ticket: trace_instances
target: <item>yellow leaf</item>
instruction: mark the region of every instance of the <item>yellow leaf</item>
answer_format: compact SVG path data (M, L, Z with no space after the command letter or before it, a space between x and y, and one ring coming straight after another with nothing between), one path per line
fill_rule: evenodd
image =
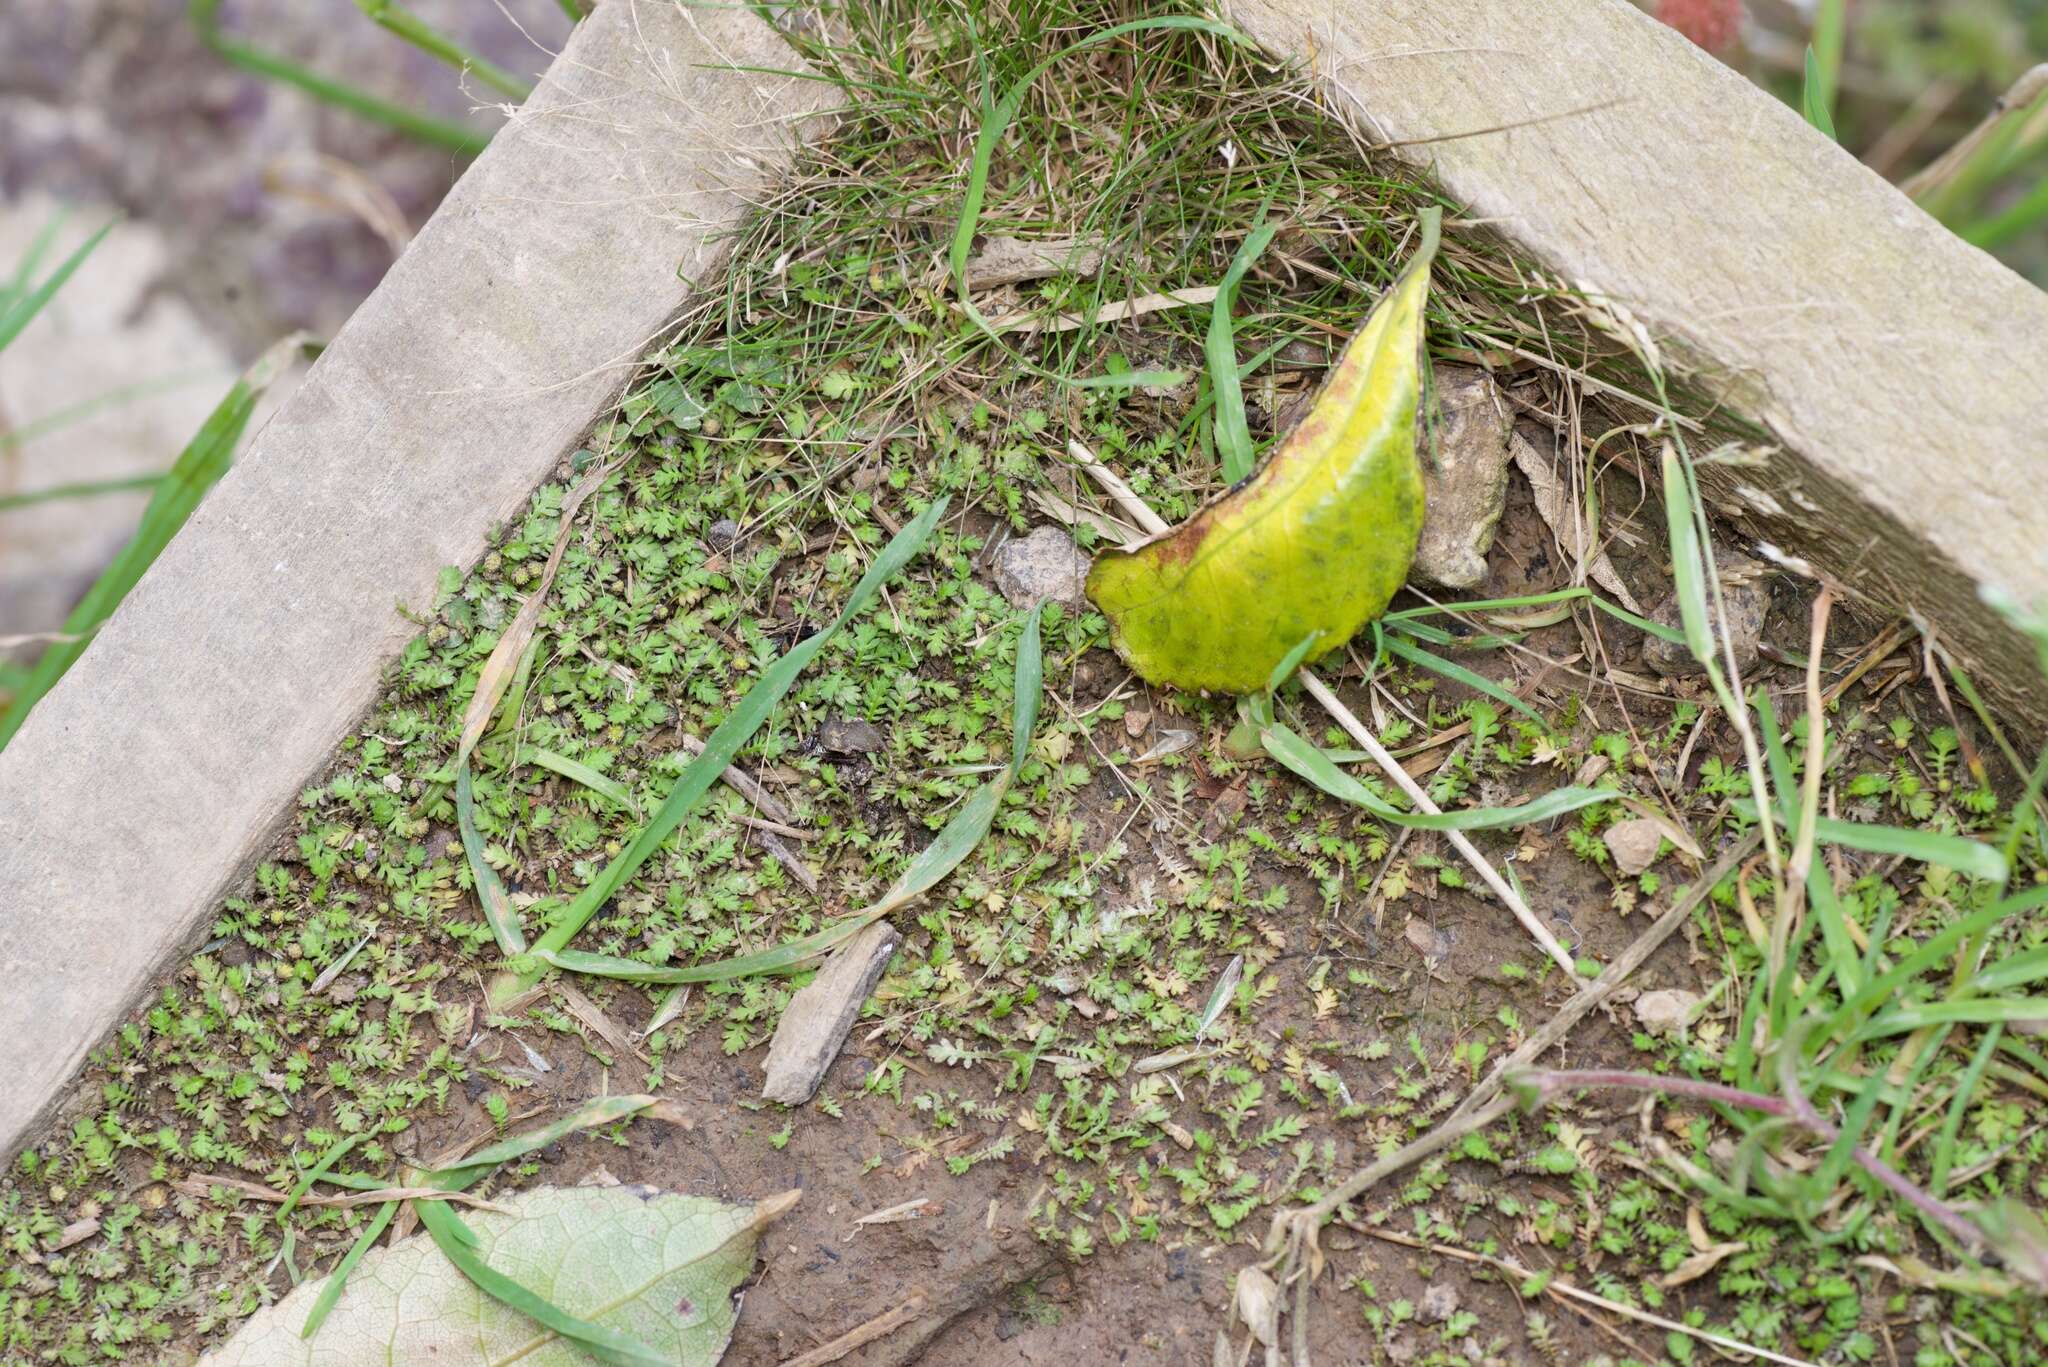
M1134 546L1104 550L1096 559L1087 582L1087 594L1108 617L1117 651L1150 683L1189 690L1244 694L1264 690L1273 671L1300 643L1313 638L1309 661L1338 648L1382 610L1407 577L1424 517L1424 489L1415 443L1425 302L1439 219L1424 213L1422 246L1346 349L1309 412L1251 478L1211 502L1180 527Z

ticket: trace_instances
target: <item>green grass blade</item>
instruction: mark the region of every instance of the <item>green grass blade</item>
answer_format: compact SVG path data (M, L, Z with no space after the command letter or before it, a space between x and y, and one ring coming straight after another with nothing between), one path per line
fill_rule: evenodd
M1394 630L1388 630L1383 638L1389 653L1473 689L1502 703L1541 724L1543 719L1528 703L1490 679L1420 647Z
M381 27L432 57L460 71L471 73L500 92L521 103L532 94L532 85L462 46L450 36L420 18L394 0L355 0L358 9Z
M1762 1084L1758 1075L1759 1059L1756 1051L1759 1038L1757 1023L1765 1007L1770 969L1769 961L1760 959L1750 979L1747 991L1743 993L1743 1004L1737 1031L1731 1038L1730 1062L1737 1086L1745 1090L1757 1090Z
M949 248L949 271L965 298L966 265L979 224L980 213L985 200L994 152L1037 78L1058 62L1074 54L1129 33L1152 30L1179 30L1205 32L1234 42L1250 43L1237 29L1217 21L1187 16L1170 16L1135 20L1106 28L1051 54L1033 67L985 111L973 151L961 212Z
M380 1205L372 1219L324 1283L300 1331L301 1339L311 1339L338 1302L351 1272L390 1224L400 1203L396 1201L387 1201Z
M292 1211L322 1177L361 1140L366 1137L366 1133L357 1133L346 1137L329 1147L299 1181L279 1208L276 1217L277 1223L284 1224Z
M1819 842L1869 853L1902 856L1920 862L1941 865L1971 877L1993 882L2004 882L2010 869L2001 850L1983 841L1917 829L1845 821L1822 817L1815 821L1815 836ZM1739 798L1731 804L1749 820L1756 820L1755 803Z
M1832 140L1838 140L1833 124L1826 90L1817 56L1810 44L1805 51L1801 102L1803 114L1809 124Z
M1795 796L1798 790L1794 777L1790 752L1784 742L1775 707L1767 693L1759 689L1752 692L1750 700L1757 716L1759 739L1770 780L1770 788L1778 803L1780 825L1796 826Z
M17 263L13 275L4 285L0 285L0 314L11 307L13 301L27 291L31 279L55 241L68 217L62 210L51 216L38 231Z
M952 873L988 833L998 810L1026 757L1040 702L1043 672L1040 633L1041 605L1028 616L1017 650L1013 712L1012 765L978 788L876 903L860 914L869 917L886 915L927 892Z
M1683 632L1642 617L1607 601L1584 586L1575 586L1539 594L1484 600L1463 601L1419 607L1385 614L1380 620L1385 623L1414 621L1436 615L1485 611L1507 611L1535 607L1542 607L1584 599L1592 606L1622 622L1663 640L1678 644L1685 644L1687 639Z
M1662 479L1676 599L1679 609L1684 639L1690 653L1706 668L1718 695L1727 693L1714 652L1699 534L1689 493L1689 482L1676 451L1667 447L1662 459ZM1724 703L1732 713L1734 699L1724 697Z
M496 721L488 734L489 738L503 737L513 731L517 726L527 693L533 668L544 638L544 633L536 632L522 652L509 687L499 705ZM637 812L637 807L629 801L628 806Z
M1207 1001L1194 1033L1194 1042L1199 1044L1231 1003L1242 977L1244 955L1234 956L1218 979Z
M475 156L489 140L491 134L389 102L348 84L327 78L297 63L230 38L220 33L217 16L220 0L191 0L188 15L202 42L224 61L251 73L298 89L318 100L458 154Z
M2038 981L2048 976L2048 947L2041 947L2012 954L1970 974L1960 984L1961 991L1973 996L1992 996Z
M24 493L0 496L0 512L51 501L100 496L153 488L167 476L161 472L97 481L88 481L57 485Z
M62 633L82 639L53 644L46 650L0 720L0 748L4 748L34 706L90 644L89 635L116 609L229 465L258 398L300 342L294 337L274 348L235 383L157 487L132 538L74 608L64 623Z
M1506 828L1546 820L1600 802L1614 800L1616 793L1581 787L1564 787L1514 807L1479 808L1435 815L1403 811L1380 799L1356 780L1341 770L1320 750L1289 729L1277 723L1261 731L1261 739L1268 753L1297 775L1332 796L1361 807L1390 823L1428 830L1482 830Z
M1840 1125L1837 1137L1831 1144L1820 1165L1809 1180L1809 1188L1815 1195L1817 1204L1829 1200L1854 1161L1854 1149L1861 1143L1877 1106L1886 1089L1886 1072L1880 1069L1872 1072L1862 1085ZM1797 1065L1797 1050L1786 1050L1788 1064Z
M1806 101L1828 118L1827 130L1832 138L1832 120L1828 113L1835 105L1846 40L1846 0L1818 0L1814 10L1814 24L1808 49Z
M1278 233L1279 225L1265 221L1263 208L1260 220L1248 234L1227 269L1214 300L1204 347L1215 401L1214 433L1226 484L1234 485L1251 475L1255 452L1248 426L1235 349L1232 308L1241 280Z
M454 1166L428 1174L429 1184L452 1191L464 1190L497 1166L549 1146L577 1132L626 1119L652 1106L658 1098L644 1093L597 1098L541 1127L506 1139L470 1155Z
M620 809L639 814L630 792L623 784L578 761L543 748L531 747L520 752L520 761L534 763L586 787Z
M1062 59L1132 32L1164 30L1203 32L1247 45L1251 41L1237 30L1218 21L1190 16L1166 16L1132 20L1094 33L1046 57L1019 79L994 104L985 103L972 157L960 214L948 250L948 269L958 291L958 304L969 323L997 346L1007 358L1029 371L1065 385L1086 389L1123 389L1145 384L1179 384L1180 372L1123 372L1079 380L1039 367L1009 347L970 299L966 264L978 229L995 149L1017 115L1036 78Z
M623 958L581 951L537 949L533 957L564 971L643 984L675 986L734 980L743 978L794 972L876 920L882 914L871 910L857 913L818 932L764 951L703 964L683 967L658 967Z
M0 309L0 352L4 350L34 318L107 236L117 220L108 220L40 283L31 288L24 282L19 292L14 292Z
M2048 1058L2010 1035L2005 1035L1998 1043L1998 1051L2020 1060L2039 1078L2048 1080ZM1994 1065L1995 1072L2005 1065Z
M1025 762L1040 707L1043 687L1043 661L1041 625L1043 606L1042 600L1028 616L1019 639L1013 677L1013 741L1010 771L1013 778Z
M119 385L63 407L0 434L0 454L15 451L53 433L129 403L181 390L203 382L213 383L232 374L214 366L166 374L153 379ZM83 493L99 492L101 486L93 483L80 483L61 487ZM31 495L13 497L33 501L52 496L50 490ZM128 478L153 482L163 472ZM118 482L109 480L104 484L110 488ZM0 509L14 504L0 501ZM0 311L5 309L4 300L0 300Z
M1267 684L1267 694L1277 693L1282 686L1294 673L1321 637L1323 633L1319 630L1309 634L1280 661L1269 676Z
M1905 989L1914 979L1951 955L1965 940L1985 932L2007 920L2048 904L2048 888L2035 888L2000 901L1943 928L1884 973L1870 980L1860 991L1848 999L1809 1036L1816 1040L1836 1038L1850 1021L1873 1010Z
M527 945L517 912L511 905L508 892L498 874L485 858L485 847L475 822L471 766L465 762L459 767L456 784L456 807L459 833L471 871L476 892L486 920L501 951L508 956L525 952Z
M1012 776L1005 771L977 789L957 811L940 832L913 860L888 891L868 910L884 916L915 899L945 879L985 837L1009 787Z
M1452 649L1490 650L1503 648L1524 639L1520 633L1503 634L1496 632L1461 635L1418 620L1405 620L1388 629L1413 643L1421 643Z
M1816 820L1815 833L1820 841L1869 853L1899 855L1921 862L1938 864L1986 881L2004 882L2010 869L1999 849L1984 842L1935 832L1896 827L1858 823L1823 817Z
M2003 1026L1994 1024L1984 1034L1968 1066L1960 1079L1936 1144L1928 1189L1938 1197L1945 1193L1954 1164L1955 1147L1965 1115L1996 1052L2004 1031Z
M2045 178L1996 214L1963 224L1956 230L1963 239L1988 251L1994 251L2035 230L2048 218L2048 178Z
M1859 1035L1866 1040L1915 1031L1933 1025L1961 1023L1984 1024L2009 1024L2031 1020L2048 1019L2048 998L2009 997L1998 999L1967 998L1916 1004L1884 1012L1874 1018Z
M633 1364L637 1367L663 1367L672 1361L628 1336L576 1317L537 1293L489 1267L476 1251L477 1237L445 1201L423 1201L415 1204L421 1222L445 1257L483 1292L608 1361Z
M768 667L724 722L707 739L704 750L683 770L657 814L564 912L537 943L537 950L561 951L606 901L647 861L714 784L771 713L805 667L846 622L866 607L883 583L906 566L925 545L949 502L942 496L891 540L856 586L838 616L828 626L795 645ZM494 987L493 998L499 1000L531 986L542 974L530 969L514 979L502 979Z
M978 788L874 904L816 933L765 951L689 967L658 967L612 956L543 949L536 956L563 970L654 985L704 983L795 971L868 925L921 896L949 876L987 834L1009 788L1026 759L1040 704L1043 680L1041 604L1027 616L1019 641L1014 672L1013 739L1011 766Z
M1789 936L1785 948L1787 962L1796 962L1803 951L1810 924L1817 923L1821 929L1829 971L1835 976L1844 995L1856 993L1863 980L1863 959L1848 929L1846 915L1835 892L1832 876L1823 859L1810 862L1806 879L1807 898L1814 915ZM1803 816L1798 802L1801 789L1794 776L1791 752L1785 740L1774 705L1766 692L1758 688L1750 698L1758 720L1759 738L1770 777L1770 788L1780 805L1779 822L1796 841Z

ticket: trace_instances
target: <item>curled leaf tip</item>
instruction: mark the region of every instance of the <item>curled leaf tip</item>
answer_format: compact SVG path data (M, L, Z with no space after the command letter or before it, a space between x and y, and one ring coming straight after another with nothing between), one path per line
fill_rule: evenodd
M1425 301L1440 231L1440 210L1421 214L1421 241L1410 263L1347 347L1311 409L1250 478L1211 502L1178 528L1133 546L1103 551L1088 575L1087 595L1107 615L1118 652L1150 683L1192 691L1241 694L1259 692L1290 657L1304 664L1340 647L1384 608L1407 577L1423 521L1424 489L1415 445Z

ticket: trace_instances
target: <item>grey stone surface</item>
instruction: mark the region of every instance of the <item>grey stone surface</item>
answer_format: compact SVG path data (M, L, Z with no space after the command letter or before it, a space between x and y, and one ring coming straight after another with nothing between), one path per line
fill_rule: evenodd
M1409 578L1425 584L1460 590L1478 588L1487 577L1486 553L1491 547L1505 505L1512 424L1508 406L1488 373L1477 368L1439 364L1433 370L1439 417L1433 447L1423 456L1426 516Z
M895 952L900 936L886 920L869 924L836 950L816 976L793 996L774 1033L764 1065L763 1098L789 1105L802 1105L812 1097L843 1046L854 1020Z
M1717 661L1721 659L1724 631L1738 669L1746 670L1755 662L1770 601L1763 565L1722 549L1716 552L1716 566L1721 582L1725 619L1715 615L1711 603L1709 609ZM1642 660L1647 668L1671 678L1704 675L1705 669L1685 644L1645 635ZM1667 594L1650 612L1650 617L1662 625L1682 630L1682 618L1675 593Z
M997 587L1012 606L1025 610L1047 598L1073 608L1084 605L1084 585L1090 561L1064 530L1050 526L1037 528L1026 537L1004 543L994 556L993 573Z
M1726 468L1714 474L1709 496L1787 556L1804 557L1871 604L1918 613L2015 708L2048 719L2048 699L2029 643L1980 599L1980 585L2036 605L2048 603L2048 502L2039 497L2041 454L2048 449L2048 296L1947 230L1787 107L1623 0L1515 5L1492 0L1229 0L1225 13L1271 51L1302 55L1367 141L1432 172L1452 198L1556 277L1618 303L1729 410L1762 426L1783 450L1765 469Z
M825 750L839 754L864 754L885 749L887 741L880 729L864 719L834 717L826 720L820 727L819 744Z
M1031 281L1062 274L1083 278L1094 275L1100 268L1103 257L1103 242L1099 239L1062 238L1028 241L1006 236L991 237L967 262L968 288L977 290Z
M615 399L645 345L674 315L756 193L834 94L824 84L762 74L796 61L769 27L745 11L608 0L579 28L532 101L471 168L305 380L0 758L0 971L15 988L0 1000L0 1161L10 1157L82 1060L163 964L192 945L218 900L266 851L276 822L374 696L384 667L414 631L395 606L430 602L439 567L474 562L492 525L510 517Z

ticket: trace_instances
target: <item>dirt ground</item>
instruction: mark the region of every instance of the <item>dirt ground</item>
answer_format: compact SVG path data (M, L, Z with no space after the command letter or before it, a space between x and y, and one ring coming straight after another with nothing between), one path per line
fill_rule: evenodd
M728 1362L780 1364L889 1316L846 1363L1206 1363L1271 1221L1441 1120L1487 1063L1552 1018L1568 986L1498 902L1473 895L1440 836L1399 837L1225 745L1229 707L1145 690L1076 614L1055 624L1030 802L930 899L897 919L906 945L813 1104L787 1112L758 1101L763 1054L786 984L697 994L644 1060L604 1042L558 997L494 1018L482 992L493 965L439 771L476 668L550 543L567 473L470 576L454 574L378 704L286 820L273 861L80 1080L71 1107L0 1191L14 1267L0 1276L25 1360L190 1360L292 1282L271 1225L252 1211L172 1193L171 1183L220 1173L284 1183L328 1135L385 1125L391 1164L556 1115L596 1095L655 1090L688 1118L562 1141L507 1183L622 1181L738 1200L804 1191L763 1239ZM577 944L694 962L777 943L880 890L1008 740L1003 641L1020 615L993 590L989 542L1044 522L1045 427L1124 441L1108 458L1159 496L1191 505L1214 486L1213 459L1183 442L1193 388L1116 403L1031 393L996 361L927 343L949 305L928 283L968 135L910 178L943 212L928 223L874 210L875 167L832 165L770 208L792 219L740 246L732 274L753 300L743 318L712 318L668 358L692 387L626 475L579 516L520 730L657 802L685 725L703 735L772 653L802 636L914 495L967 491L942 540L790 698L746 761L813 826L821 893L796 891L728 793L715 796ZM1317 1364L1655 1361L1684 1354L1639 1320L1589 1312L1407 1240L1508 1253L1534 1269L1656 1294L1660 1314L1726 1324L1759 1296L1713 1276L1664 1284L1701 1200L1635 1154L1646 1112L1599 1098L1499 1125L1369 1192L1326 1232L1306 1325ZM1548 727L1498 735L1456 796L1492 806L1605 774L1688 815L1716 855L1705 768L1742 765L1726 722L1693 726L1701 684L1650 677L1637 632L1589 612L1529 629L1514 649L1445 651L1537 707ZM1309 313L1277 365L1288 398L1305 396L1405 228L1339 177L1283 241L1291 264L1258 280L1263 328ZM1475 842L1516 875L1536 913L1581 953L1610 963L1702 866L1667 850L1649 880L1616 875L1587 823L1573 817ZM515 898L581 886L635 824L568 781L511 762L481 801ZM1323 671L1424 781L1458 772L1470 691L1405 669L1366 677L1367 645ZM1668 589L1660 511L1627 461L1610 460L1599 492L1620 573L1646 607ZM1573 571L1517 474L1479 595L1558 589ZM1240 164L1313 168L1283 126L1256 157L1230 109L1176 175L1176 205L1197 171L1246 200L1217 221L1247 223L1261 194L1230 179ZM1233 953L1249 964L1224 1057L1139 1078L1135 1058L1180 1045ZM1659 1057L1625 1002L1587 1020L1554 1057L1567 1066L1636 1067ZM1751 684L1790 695L1809 617L1804 589L1779 577ZM1635 972L1632 989L1711 989L1722 968L1706 914ZM1942 720L1905 645L1845 697L1843 711ZM1851 1287L1831 1303L1902 1351L1941 1308ZM1087 344L1199 371L1198 323L1164 318ZM1061 941L1082 917L1131 909L1159 932L1136 964ZM1824 1313L1801 1262L1762 1297L1787 1308L1757 1331L1793 1343ZM625 1031L648 1024L659 994L577 978L573 985ZM305 1221L296 1260L307 1276L331 1267L360 1225ZM1184 223L1154 239L1204 254L1188 278L1218 279L1234 244ZM824 721L873 721L884 742L857 756L827 750ZM1510 378L1523 412L1572 403L1559 381L1528 371ZM1827 645L1831 669L1856 658L1877 627L1840 613ZM1872 725L1848 738L1849 764L1908 765ZM369 948L302 1009L289 997L362 937ZM975 931L1027 934L1017 959L971 958ZM1743 1231L1742 1276L1781 1260L1775 1234ZM1613 1212L1622 1197L1654 1205L1657 1242ZM1254 433L1284 425L1278 396L1253 397ZM1057 1048L1025 1048L1024 1021L1057 1028ZM1095 1126L1053 1148L1046 1116ZM1178 756L1141 759L1175 730L1193 734ZM1008 915L1036 883L1055 889L1031 916ZM190 1260L168 1274L136 1233ZM1341 164L1349 145L1322 129L1316 155ZM1165 201L1135 188L1133 214Z
M632 1124L621 1148L577 1138L543 1152L532 1182L612 1180L743 1199L801 1187L804 1198L767 1233L728 1361L748 1367L784 1361L904 1305L917 1311L845 1362L960 1364L1206 1361L1230 1310L1232 1278L1266 1232L1264 1212L1245 1222L1233 1243L1188 1234L1106 1248L1075 1261L1032 1231L1032 1210L1045 1191L1048 1167L1024 1146L955 1177L942 1160L982 1148L1010 1126L969 1119L938 1143L899 1103L862 1090L873 1071L892 1058L907 1068L907 1089L936 1083L958 1099L1000 1105L996 1068L940 1069L864 1021L824 1084L843 1116L799 1109L779 1148L768 1141L785 1119L757 1100L761 1047L727 1056L714 1030L700 1029L666 1059L660 1094L679 1103L691 1125ZM1557 980L1508 979L1501 965L1532 960L1528 939L1499 906L1446 886L1328 918L1298 866L1261 854L1251 881L1295 890L1294 906L1271 917L1286 942L1269 967L1282 981L1275 1003L1302 996L1315 960L1365 972L1382 990L1314 1023L1315 1042L1333 1045L1351 1098L1369 1107L1397 1091L1416 1058L1439 1062L1506 1008L1539 1024L1566 995ZM1408 1362L1425 1354L1418 1324L1376 1344L1360 1319L1363 1277L1377 1301L1456 1306L1477 1316L1464 1361L1535 1362L1519 1328L1530 1308L1503 1279L1372 1238L1362 1226L1333 1228L1324 1245L1331 1267L1311 1293L1310 1340L1318 1363ZM1648 921L1615 914L1610 877L1537 832L1480 839L1495 857L1511 853L1535 909L1586 952L1611 960ZM547 1030L478 1030L463 1053L476 1065L518 1064L522 1043L549 1064L517 1098L515 1116L556 1114L593 1095L640 1090L647 1068ZM1489 594L1513 594L1554 581L1552 539L1518 480L1493 556ZM417 1155L493 1132L484 1077L476 1072L439 1113L420 1113L398 1152ZM1204 761L1218 737L1214 717L1190 767L1197 799L1187 823L1218 835L1242 817L1246 771L1217 779ZM1517 1196L1525 1207L1574 1201L1567 1183L1542 1173L1453 1162L1448 1180ZM1602 1353L1657 1357L1606 1320L1556 1313L1555 1360L1590 1361ZM1109 840L1131 821L1116 774L1106 767L1078 798L1080 848ZM1635 1057L1627 1022L1594 1017L1563 1052L1565 1066L1628 1066ZM1070 705L1081 712L1132 682L1113 656L1096 649L1075 670ZM1337 1177L1371 1160L1384 1131L1354 1122L1313 1134L1331 1145L1323 1163ZM1681 937L1636 973L1637 988L1701 985ZM444 960L436 1000L487 1016L474 966L459 957ZM1470 1076L1460 1067L1427 1069L1416 1104L1426 1113L1459 1099ZM1546 703L1576 691L1568 672L1538 670L1519 678L1511 665L1504 676ZM1534 633L1531 649L1567 660L1579 642L1569 624ZM292 1108L298 1128L334 1122L333 1100L314 1090ZM1465 1238L1513 1243L1512 1222L1495 1214L1461 1222ZM1172 876L1156 857L1139 854L1118 871L1125 888ZM630 988L598 998L629 1029L649 1010ZM114 1185L149 1204L150 1164L137 1154ZM129 1123L178 1123L167 1093L151 1092ZM1154 728L1190 724L1168 696L1149 697ZM1638 699L1632 723L1651 731L1668 721L1668 704ZM856 1218L922 1199L916 1217L862 1228ZM1359 1207L1399 1211L1406 1201L1390 1184ZM1187 1100L1173 1108L1177 1125L1201 1128L1201 1108ZM344 1001L371 978L345 972L333 990ZM1407 846L1411 856L1449 853L1425 833ZM102 1083L85 1079L74 1115L91 1109ZM1434 958L1422 955L1410 917L1427 926ZM1262 1191L1282 1196L1275 1163L1263 1171ZM219 946L224 966L248 959L243 945ZM265 1279L274 1295L290 1288L274 1261ZM1397 1044L1394 1058L1371 1062L1375 1040ZM189 1337L169 1347L174 1360L203 1346ZM1275 1011L1272 1031L1296 1029L1286 1011ZM1613 1111L1606 1124L1632 1130L1630 1115ZM1624 654L1636 648L1615 631L1608 644ZM222 1273L242 1261L230 1238ZM1595 708L1582 727L1613 727ZM928 936L910 929L912 957Z

